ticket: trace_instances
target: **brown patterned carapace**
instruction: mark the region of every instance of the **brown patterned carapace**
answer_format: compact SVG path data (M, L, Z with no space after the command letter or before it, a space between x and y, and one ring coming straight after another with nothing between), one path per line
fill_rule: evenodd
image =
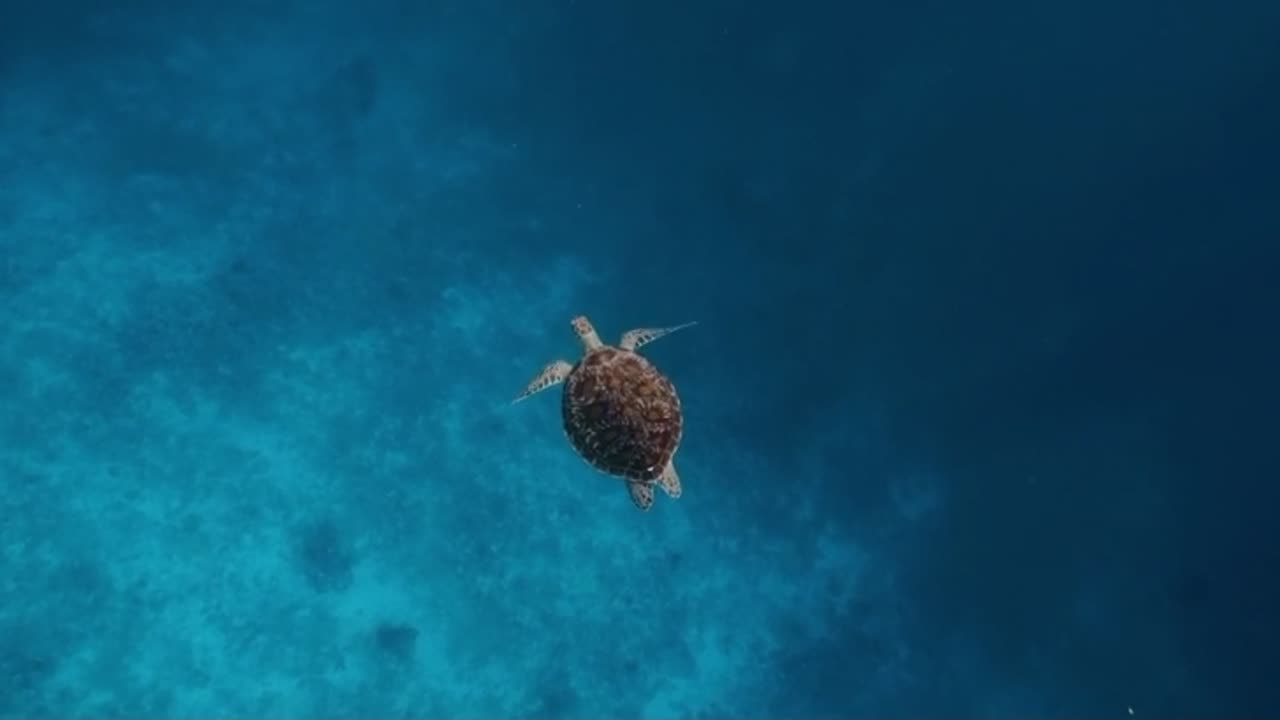
M681 404L672 383L647 360L635 352L611 347L603 347L587 353L566 378L562 404L564 429L571 444L586 461L603 472L642 482L654 481L661 475L680 443L683 426Z

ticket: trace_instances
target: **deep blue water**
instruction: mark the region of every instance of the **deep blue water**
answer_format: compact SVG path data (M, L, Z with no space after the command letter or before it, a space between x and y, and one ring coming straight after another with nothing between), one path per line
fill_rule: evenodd
M1280 716L1277 511L1280 217L1280 5L1274 2L864 3L397 1L164 2L3 4L0 69L0 718L1232 718ZM568 448L554 390L512 407L508 402L546 362L580 354L568 319L585 312L609 343L629 328L700 322L642 349L679 387L688 423L677 459L685 494L637 513L620 483L592 471Z

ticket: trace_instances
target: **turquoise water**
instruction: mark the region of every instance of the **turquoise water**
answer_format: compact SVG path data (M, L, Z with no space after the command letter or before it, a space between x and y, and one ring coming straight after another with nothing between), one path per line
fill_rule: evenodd
M6 10L0 73L0 718L508 718L1259 717L1280 707L1268 673L1276 655L1273 432L1276 202L1280 12L1265 4L1064 7L701 3L475 2L92 4ZM700 323L642 349L679 387L688 422L677 460L685 493L637 513L620 483L595 473L568 448L554 390L512 407L510 401L545 363L581 352L568 320L585 312L609 343L632 327Z

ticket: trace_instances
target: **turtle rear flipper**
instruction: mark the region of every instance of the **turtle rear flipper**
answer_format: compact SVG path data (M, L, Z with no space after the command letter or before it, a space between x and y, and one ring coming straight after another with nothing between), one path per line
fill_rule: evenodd
M648 511L654 502L654 492L652 484L641 482L631 481L627 483L629 493L633 502L640 511Z
M678 499L682 493L682 488L679 476L674 466L674 462L668 462L659 479L659 483L668 496L674 499Z

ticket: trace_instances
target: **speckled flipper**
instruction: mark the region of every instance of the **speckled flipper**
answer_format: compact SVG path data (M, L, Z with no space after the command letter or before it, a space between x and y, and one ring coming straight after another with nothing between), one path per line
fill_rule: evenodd
M652 484L637 482L628 482L627 484L630 497L637 508L642 511L648 511L654 502L654 492Z
M642 346L671 333L696 325L696 320L679 325L665 328L644 328L634 329L624 333L618 346L624 350L635 350Z
M668 496L674 499L678 499L682 493L682 488L681 483L673 462L669 462L665 468L659 479L659 483Z
M533 379L522 393L512 400L512 404L519 402L536 393L563 382L573 370L573 365L563 360L558 360L549 364Z

